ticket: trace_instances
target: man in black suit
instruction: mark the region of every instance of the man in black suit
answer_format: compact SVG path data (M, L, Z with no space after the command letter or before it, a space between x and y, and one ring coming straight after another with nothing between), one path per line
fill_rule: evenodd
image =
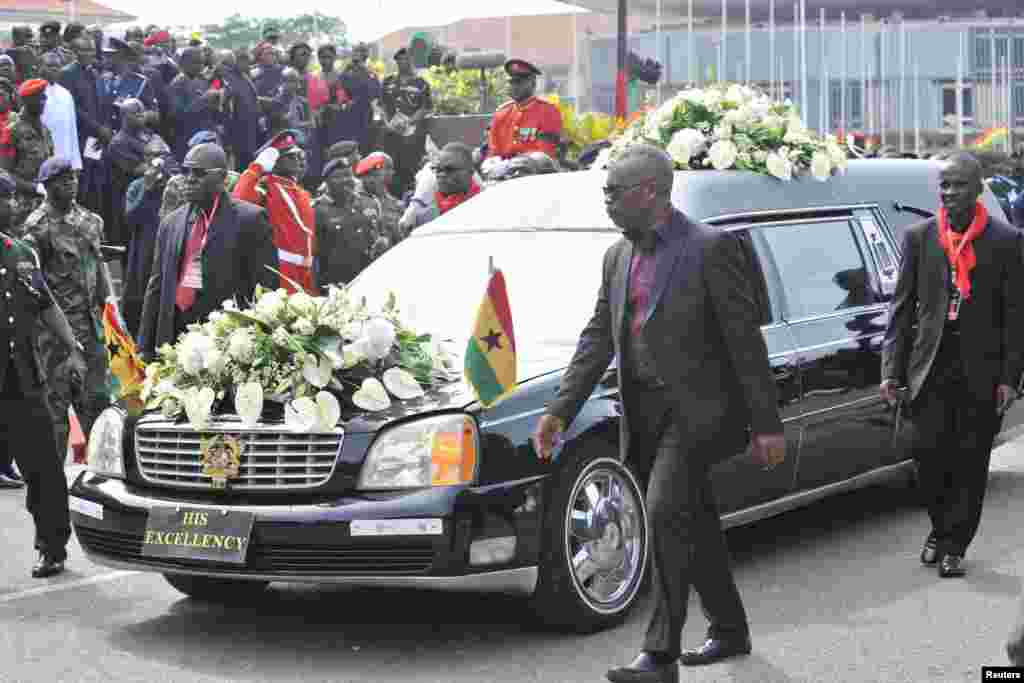
M898 399L897 387L907 384L907 441L918 466L919 482L932 525L919 558L925 565L937 565L942 577L963 576L963 557L978 528L988 475L990 454L1002 415L1015 393L1022 366L1021 304L1022 272L1020 233L1002 220L988 214L980 199L984 189L981 166L973 156L959 153L940 175L941 206L936 217L908 227L902 247L902 265L883 346L881 396L892 403Z
M624 234L605 254L602 283L593 317L584 330L557 397L539 423L533 440L541 459L549 458L555 435L566 430L613 359L617 358L623 401L621 440L624 456L643 473L649 473L647 499L652 544L654 609L642 651L632 664L607 672L611 682L678 681L681 633L691 584L695 587L711 623L705 645L681 655L685 665L705 664L750 651L749 625L735 584L710 479L710 466L743 450L751 427L753 457L770 468L784 460L785 446L776 390L763 338L752 278L737 240L722 230L693 222L671 206L673 163L663 151L650 145L635 145L610 169L604 190L607 213Z
M273 244L272 230L264 210L246 202L232 199L225 191L227 160L224 150L216 144L208 143L191 148L183 163L183 172L188 177L185 192L188 203L168 215L161 224L157 238L152 271L146 292L139 334L139 346L144 357L152 358L155 350L165 343L173 343L189 324L202 321L226 300L233 299L240 303L250 300L257 285L276 290L279 283L277 251Z

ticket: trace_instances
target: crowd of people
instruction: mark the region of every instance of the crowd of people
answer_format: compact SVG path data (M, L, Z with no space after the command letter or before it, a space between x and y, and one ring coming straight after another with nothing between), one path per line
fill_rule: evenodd
M35 518L39 554L32 576L43 577L62 572L68 535L67 494L62 471L71 407L86 435L113 394L103 331L107 303L115 303L143 361L230 299L249 300L256 286L320 294L328 284L348 283L369 263L420 226L477 195L486 185L522 175L555 172L562 121L557 108L535 96L539 68L519 59L506 62L511 101L499 108L479 148L453 141L427 155L427 119L433 109L429 84L418 76L405 48L392 55L397 71L381 80L367 65L368 46L356 45L341 69L337 47L296 42L285 49L278 29L270 24L254 48L216 51L196 38L180 48L170 32L154 25L106 37L101 28L47 21L38 28L17 25L11 33L13 47L0 53L0 234L5 249L0 278L17 274L4 294L11 324L0 374L7 427L48 422L42 452L54 450L56 458L24 458L11 448L0 460L0 488L28 487L29 508ZM116 287L107 262L120 259L121 287Z

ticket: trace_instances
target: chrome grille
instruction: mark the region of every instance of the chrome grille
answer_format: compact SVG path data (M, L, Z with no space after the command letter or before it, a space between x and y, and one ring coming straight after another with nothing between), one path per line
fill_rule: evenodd
M198 432L189 425L162 420L144 420L135 429L135 451L140 474L147 482L179 488L212 489L213 485L211 476L202 474L201 441L219 434L235 436L242 445L240 476L228 482L228 489L254 491L309 489L325 484L333 472L343 438L343 431L337 427L334 433L311 434L294 432L281 425L261 425L245 428L237 418L216 418L206 430Z

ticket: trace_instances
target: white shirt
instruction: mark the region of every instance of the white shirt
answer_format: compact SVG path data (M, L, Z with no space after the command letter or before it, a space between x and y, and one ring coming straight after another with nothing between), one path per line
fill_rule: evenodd
M56 156L68 159L75 170L82 170L82 159L80 151L74 98L68 90L59 84L51 83L46 89L47 98L41 120L50 131L53 138Z

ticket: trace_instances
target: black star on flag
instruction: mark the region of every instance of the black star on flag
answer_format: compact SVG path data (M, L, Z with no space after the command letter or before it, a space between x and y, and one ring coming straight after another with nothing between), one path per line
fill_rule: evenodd
M480 338L487 346L487 350L488 352L493 350L502 348L500 341L502 334L500 331L496 331L492 329L489 329L489 334Z
M112 358L117 356L121 348L118 342L115 338L111 338L111 339L107 345L107 349L109 354Z

